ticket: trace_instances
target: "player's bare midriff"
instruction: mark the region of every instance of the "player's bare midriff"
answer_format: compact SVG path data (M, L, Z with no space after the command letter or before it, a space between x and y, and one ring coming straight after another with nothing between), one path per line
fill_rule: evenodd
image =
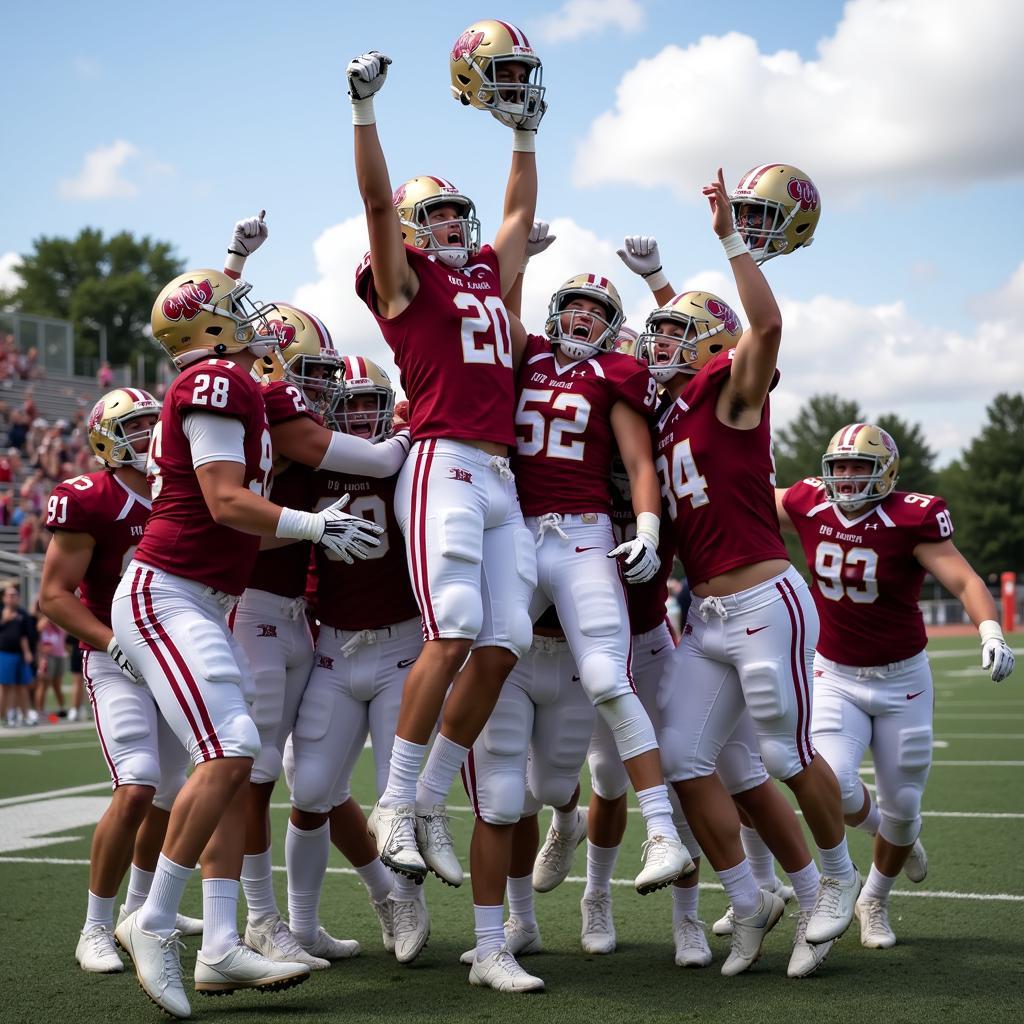
M723 597L732 595L759 585L783 573L789 568L791 563L785 559L770 559L734 569L716 576L693 587L693 594L698 597Z

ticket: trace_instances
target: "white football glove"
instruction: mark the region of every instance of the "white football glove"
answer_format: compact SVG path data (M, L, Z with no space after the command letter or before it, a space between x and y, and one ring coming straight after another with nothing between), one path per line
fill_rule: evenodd
M990 671L992 682L999 683L1013 672L1015 665L1015 657L1012 651L1005 641L1001 629L998 624L992 620L986 620L980 624L979 631L982 642L982 668Z
M348 82L350 99L354 102L368 99L378 92L383 85L387 75L387 70L392 61L390 57L378 51L370 51L350 60L346 73Z
M647 536L639 536L634 539L626 542L609 551L607 557L612 558L624 557L623 574L629 584L638 584L647 582L655 576L661 564L656 545Z
M644 278L653 293L669 283L663 271L660 253L656 238L652 236L632 235L625 238L622 246L617 250L617 254L630 271Z
M141 674L128 659L117 643L116 638L112 637L106 648L106 652L125 676L134 683L141 685L144 681Z
M374 548L380 545L380 536L384 531L384 527L359 517L343 512L344 507L348 504L350 496L347 494L332 505L315 515L321 519L323 527L320 537L315 541L350 565L357 558L361 560L370 557Z
M553 244L557 236L549 233L549 223L541 221L534 221L526 245L526 259L528 260L543 252Z
M269 231L265 219L265 210L261 210L258 216L252 217L236 222L231 242L228 248L228 253L244 258L256 251L268 238Z
M490 110L491 115L505 126L515 130L537 132L540 123L548 108L547 102L542 99L534 114L525 114L515 115L501 110Z

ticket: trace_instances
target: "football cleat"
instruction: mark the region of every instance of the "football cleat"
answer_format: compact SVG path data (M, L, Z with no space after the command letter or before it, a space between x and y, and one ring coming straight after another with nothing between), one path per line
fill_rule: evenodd
M201 918L194 918L178 913L176 917L175 929L180 932L182 936L201 936L203 931L203 922ZM121 905L116 925L120 925L128 915L125 905Z
M205 959L201 950L197 955L194 977L196 991L208 995L226 995L242 989L254 989L260 991L281 991L304 983L310 977L310 968L307 963L271 960L240 941L218 960L211 962Z
M914 843L903 868L904 873L909 880L914 883L920 883L924 881L928 872L928 858L927 853L919 838Z
M180 955L183 946L178 931L173 931L167 936L144 931L136 925L137 911L128 915L115 930L117 940L133 961L140 986L152 1002L171 1016L185 1019L191 1015L191 1010L182 982Z
M389 895L391 907L394 937L394 952L399 963L409 963L415 960L427 943L430 933L430 918L421 889L412 900L399 900Z
M472 985L487 987L504 992L539 992L544 990L544 981L526 972L507 949L503 947L481 961L474 958L468 979Z
M245 930L244 941L246 946L272 961L279 963L296 963L303 964L311 970L323 970L330 966L329 960L318 956L311 955L298 941L278 914L273 914L263 918L256 922L248 922Z
M823 963L834 944L835 940L830 940L815 945L809 944L806 940L806 929L810 916L811 911L802 911L797 914L797 923L793 948L786 975L791 978L801 978L809 976Z
M118 973L124 971L124 965L117 952L113 932L108 926L97 925L80 934L75 953L75 959L84 971L98 973Z
M727 936L732 934L733 922L733 911L731 905L722 917L715 921L712 927L712 932L717 936ZM784 883L775 875L772 887L766 890L780 897L787 904L794 898L794 889Z
M435 804L428 814L416 814L415 832L417 843L427 868L443 882L453 887L461 886L463 881L463 870L455 854L446 807L442 804Z
M313 959L321 959L331 962L352 958L358 956L362 950L358 941L353 939L339 939L332 936L321 926L312 942L308 943L301 942L297 944Z
M532 925L526 925L519 919L513 916L504 923L505 948L515 957L537 954L542 951L541 938L538 926L535 921ZM463 953L460 958L460 963L466 966L471 965L475 958L475 947Z
M378 918L381 928L383 945L386 952L395 953L395 938L392 914L392 904L386 896L381 902L371 900L371 904Z
M549 892L562 883L568 875L571 869L575 851L587 837L588 823L588 811L584 808L577 808L577 816L576 825L572 831L564 833L557 830L552 823L535 861L532 884L536 892Z
M642 895L650 893L669 885L681 875L691 873L694 868L693 862L686 848L679 839L656 835L647 839L643 845L642 852L644 867L635 879L635 889Z
M378 802L371 811L367 824L369 835L374 839L381 861L395 872L421 883L427 872L427 867L417 845L415 807L409 803L392 807L384 807Z
M815 944L838 938L845 932L853 918L854 906L861 889L861 878L855 867L853 879L845 884L833 877L822 875L820 881L815 904L806 928L806 938L809 943Z
M712 955L702 922L694 918L684 917L673 929L675 949L675 962L676 966L702 968L708 966L712 961Z
M753 916L745 918L734 917L731 952L722 967L721 972L724 976L735 976L749 969L761 956L764 938L783 916L785 904L781 898L761 889L761 903L759 909Z
M864 947L880 949L890 948L896 944L896 937L889 923L887 901L861 898L856 901L854 911L860 923L861 943Z
M616 950L616 934L612 914L612 903L610 893L600 893L590 897L584 896L581 900L581 913L582 917L581 942L584 951L590 954L610 954Z

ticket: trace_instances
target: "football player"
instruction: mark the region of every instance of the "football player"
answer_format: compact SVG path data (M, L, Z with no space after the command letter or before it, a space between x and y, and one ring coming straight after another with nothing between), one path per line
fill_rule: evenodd
M154 502L136 553L114 595L112 619L122 671L144 679L159 708L196 766L175 802L152 888L144 904L115 929L116 937L134 961L140 984L151 999L173 1016L189 1016L190 1008L182 985L176 913L183 889L202 853L204 905L203 945L196 960L195 985L199 992L229 992L241 988L280 989L304 982L310 973L307 964L271 961L240 943L236 925L238 884L244 847L245 803L237 797L260 750L259 735L242 694L251 672L224 619L251 575L261 536L319 542L348 557L363 557L379 543L380 528L342 512L344 500L317 514L278 506L265 499L273 458L262 391L250 372L256 360L278 346L281 338L268 323L268 310L249 301L250 286L218 271L202 269L175 277L157 296L152 315L153 334L178 369L151 440L147 465Z
M742 335L737 315L717 297L698 292L685 293L652 313L637 348L672 400L658 422L657 465L694 598L672 670L686 684L670 688L661 731L668 778L672 779L689 823L729 894L735 913L731 952L722 969L727 976L746 970L758 957L763 939L783 914L784 900L758 888L741 845L739 816L714 770L718 755L746 708L752 716L765 768L792 789L818 846L823 870L814 905L798 919L797 945L821 946L832 942L849 926L860 882L847 850L838 785L829 764L816 755L810 739L810 663L817 634L817 617L805 584L788 561L775 515L768 402L781 336L781 316L770 289L736 230L721 170L706 188L714 230L722 242L751 325ZM817 870L810 860L798 877L791 873L798 897Z
M934 691L926 652L927 637L918 599L926 571L959 599L980 635L983 666L998 683L1014 670L1014 655L1002 636L992 595L954 545L952 516L941 496L896 491L900 454L890 434L869 423L844 425L831 439L823 457L821 478L809 478L776 493L779 521L799 535L813 580L812 591L822 626L814 659L813 742L838 776L847 823L875 835L873 864L856 906L863 946L888 949L897 941L888 918L888 898L896 878L903 868L914 882L924 880L928 864L920 843L922 795L932 759ZM859 779L859 763L870 745L875 769L877 805Z
M792 253L811 244L821 213L820 194L809 177L796 167L784 164L770 164L753 168L741 177L736 188L729 196L737 230L758 266L777 256Z
M104 468L60 483L47 501L45 526L54 534L44 562L39 601L41 611L80 642L83 653L83 674L103 755L111 775L114 796L93 832L87 914L75 954L83 970L110 974L124 970L114 942L113 906L127 863L131 860L131 874L121 918L138 908L147 895L173 800L185 781L188 758L160 713L149 691L126 678L115 662L119 650L110 625L110 608L116 584L140 537L150 509L150 491L145 476L146 452L161 406L147 391L125 387L105 394L94 406L87 424L91 451ZM175 927L184 934L201 934L202 922L179 915Z
M302 700L292 737L291 812L286 846L290 927L302 941L318 932L319 901L331 839L360 874L381 924L385 948L404 964L416 958L429 937L429 918L420 885L385 868L367 831L365 816L350 792L351 775L369 734L374 758L378 795L384 790L405 679L423 646L420 618L407 567L404 544L394 510L397 471L385 479L361 473L317 475L318 492L326 504L342 493L354 494L352 510L387 528L380 545L367 560L348 565L323 551L317 551L315 605L320 623L314 668ZM337 428L381 448L393 433L395 392L387 375L374 361L362 356L345 356L344 360L345 396L335 415Z
M357 179L367 216L371 251L357 272L356 286L394 353L411 409L414 448L398 480L394 505L405 539L411 579L423 620L425 645L405 684L387 786L368 822L383 861L398 872L420 880L429 869L450 885L460 885L464 875L452 848L445 803L450 786L494 705L505 677L532 640L529 599L537 579L533 541L524 524L507 455L515 442L513 354L509 316L501 299L519 273L533 220L537 184L534 140L545 106L531 77L540 62L519 30L499 22L481 22L457 41L450 58L471 81L464 90L470 103L486 109L513 131L513 154L503 220L493 247L480 245L474 205L449 182L437 177L416 177L393 192L375 124L373 97L385 80L390 59L374 51L354 59L347 69L353 111ZM443 724L421 774L426 747L444 704ZM484 64L492 87L471 87ZM478 59L472 68L465 60L467 52ZM467 666L447 691L472 650Z

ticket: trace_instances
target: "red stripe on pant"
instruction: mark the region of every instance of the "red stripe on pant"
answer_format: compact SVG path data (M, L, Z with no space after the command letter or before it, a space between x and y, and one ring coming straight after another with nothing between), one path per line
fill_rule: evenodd
M780 583L776 583L776 587L785 606L791 622L791 675L797 703L797 724L795 740L802 769L807 767L810 759L806 756L803 738L805 727L805 719L804 700L799 665L802 660L802 631L798 625L798 621L790 600L789 593Z
M812 715L812 695L804 651L806 640L806 625L802 606L794 587L788 579L783 579L783 585L789 590L799 621L801 636L801 643L798 652L798 662L807 712L802 737L807 754L808 762L813 759L815 752L810 734Z
M93 718L103 754L108 766L115 788L119 787L120 783L115 764L109 754L102 731L101 722L94 691L93 684L88 672L88 664L89 652L84 653L82 673L93 712Z
M411 535L415 537L415 557L418 563L421 598L421 610L424 620L424 636L426 640L436 639L439 632L430 597L426 546L427 494L429 477L437 441L432 439L426 442L422 451L422 467L418 464L420 486L419 493L413 495L413 508L418 512Z
M464 786L470 799L476 818L481 818L478 797L474 753L471 747L466 758L460 770Z
M416 453L410 495L410 501L408 547L408 556L410 575L415 597L421 612L421 619L422 631L424 640L428 639L425 609L419 572L419 563L416 534L417 528L416 510L422 466L423 447Z
M192 711L180 688L171 668L158 644L157 638L149 629L140 599L140 585L143 572L142 568L137 568L132 584L132 591L131 595L134 618L139 628L142 638L154 655L196 738L200 753L204 761L210 760L211 755L203 735L199 728Z

